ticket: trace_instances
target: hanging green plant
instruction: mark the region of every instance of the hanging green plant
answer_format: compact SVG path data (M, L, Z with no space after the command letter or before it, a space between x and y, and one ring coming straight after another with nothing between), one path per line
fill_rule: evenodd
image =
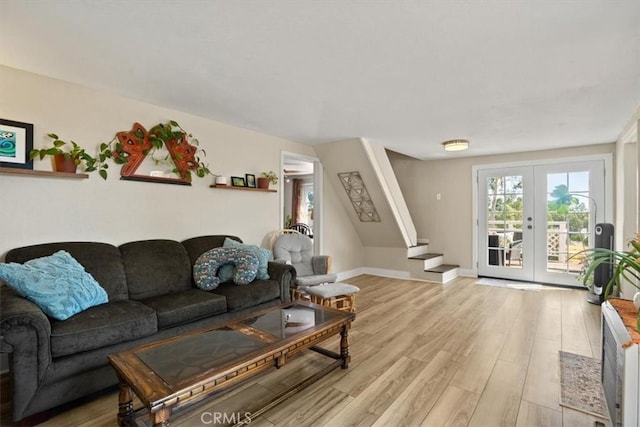
M199 141L181 127L177 122L172 120L166 123L156 125L148 131L139 123L135 123L131 131L118 132L110 142L101 144L98 156L97 168L101 177L107 179L108 160L112 160L118 164L124 165L121 171L122 176L133 176L137 168L148 155L158 164L163 163L173 164L172 172L179 176L183 181L191 182L191 171L201 178L212 173L204 162L201 156L206 156L206 152L198 147ZM157 154L165 148L169 153L162 157Z

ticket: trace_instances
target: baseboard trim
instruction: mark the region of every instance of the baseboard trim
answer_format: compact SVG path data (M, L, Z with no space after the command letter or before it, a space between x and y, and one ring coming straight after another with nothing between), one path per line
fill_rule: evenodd
M408 271L391 270L368 267L362 267L338 273L337 279L339 281L344 281L357 276L366 274L370 275L400 279L404 279L422 281L426 281L428 280L412 278ZM458 268L458 276L471 277L478 277L473 269L462 269Z
M475 270L471 269L464 269L458 268L458 275L461 276L466 277L477 278L477 273Z
M355 277L365 274L368 274L363 270L366 270L362 267L343 272L338 273L337 276L337 281L342 281Z
M354 277L367 274L367 275L371 275L385 277L400 279L411 279L409 272L405 271L390 270L366 267L361 267L355 269L337 273L337 281L344 281Z

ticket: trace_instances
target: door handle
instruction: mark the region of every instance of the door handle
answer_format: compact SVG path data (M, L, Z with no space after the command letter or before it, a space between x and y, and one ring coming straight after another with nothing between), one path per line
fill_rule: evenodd
M534 228L533 227L532 225L528 225L527 228L528 229L530 230Z
M527 219L528 221L532 221L532 217L528 217Z

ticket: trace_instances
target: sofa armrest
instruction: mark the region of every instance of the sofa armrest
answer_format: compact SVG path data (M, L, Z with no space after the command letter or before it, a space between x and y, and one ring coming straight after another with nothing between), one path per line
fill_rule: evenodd
M269 261L268 266L268 272L270 279L278 282L280 287L280 297L282 302L290 302L290 290L291 284L296 278L296 271L294 267L288 264L281 263L279 262Z
M330 267L331 260L330 256L324 255L317 255L312 257L312 267L315 275L321 275L328 274Z
M20 296L12 289L0 282L0 352L10 353L10 369L14 384L21 384L13 393L13 411L14 419L20 419L30 401L38 389L42 379L51 363L51 350L50 346L51 326L49 319L34 303Z

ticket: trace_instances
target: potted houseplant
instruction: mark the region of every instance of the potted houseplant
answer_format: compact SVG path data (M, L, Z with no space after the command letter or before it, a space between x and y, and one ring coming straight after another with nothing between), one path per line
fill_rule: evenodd
M58 172L66 172L75 173L78 166L82 165L84 172L91 172L97 170L97 159L88 154L85 150L72 140L68 142L61 140L55 133L50 133L46 135L52 139L52 147L40 149L34 149L30 151L30 159L37 157L42 160L47 156L53 156L54 170Z
M278 182L278 176L272 171L268 171L270 172L262 172L260 177L257 178L257 187L263 189L268 189L270 184L272 184L276 185Z
M583 251L586 255L586 266L583 278L583 284L588 285L599 265L612 263L614 267L612 277L606 285L604 292L605 299L609 297L615 290L620 291L621 283L623 279L638 289L633 299L635 307L638 311L636 329L640 332L640 233L638 233L635 238L628 241L629 251L618 251L605 248L594 248Z

